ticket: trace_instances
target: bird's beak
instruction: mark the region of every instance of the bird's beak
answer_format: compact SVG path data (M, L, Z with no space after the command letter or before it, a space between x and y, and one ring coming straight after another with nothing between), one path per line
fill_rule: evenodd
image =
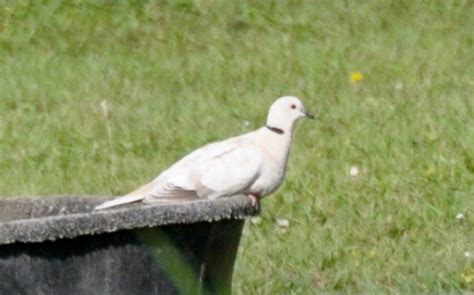
M314 115L311 113L307 111L304 110L302 111L305 116L311 119L314 119Z

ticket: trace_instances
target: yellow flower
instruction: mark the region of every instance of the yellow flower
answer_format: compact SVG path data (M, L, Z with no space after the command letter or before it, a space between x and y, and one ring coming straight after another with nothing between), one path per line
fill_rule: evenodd
M350 75L350 81L354 83L360 82L363 78L363 74L360 72L352 72Z
M467 268L469 269L465 269L461 274L461 280L464 284L469 285L473 283L474 283L474 268Z

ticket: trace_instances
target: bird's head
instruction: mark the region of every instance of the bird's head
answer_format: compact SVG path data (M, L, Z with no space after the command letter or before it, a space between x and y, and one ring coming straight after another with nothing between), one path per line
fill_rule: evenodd
M306 111L301 101L297 97L289 96L285 96L277 99L271 106L268 114L267 121L267 126L271 127L278 128L284 131L291 131L295 122L299 119L304 117L313 119L315 117L307 111Z

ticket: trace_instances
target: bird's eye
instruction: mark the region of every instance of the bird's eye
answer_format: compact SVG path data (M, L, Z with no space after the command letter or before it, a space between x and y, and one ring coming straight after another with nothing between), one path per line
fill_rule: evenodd
M295 104L291 104L291 109L295 109L296 107L296 105Z

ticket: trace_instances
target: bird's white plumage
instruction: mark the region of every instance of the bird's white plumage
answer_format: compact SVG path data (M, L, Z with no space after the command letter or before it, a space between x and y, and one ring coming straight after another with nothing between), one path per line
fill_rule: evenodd
M257 195L262 197L276 190L283 180L290 148L294 122L308 114L304 111L302 103L296 97L282 97L272 104L267 120L267 126L246 134L215 143L209 144L189 154L164 171L152 181L135 191L123 197L106 202L95 209L102 209L138 201L148 202L200 198L206 198L211 199L239 194L248 194ZM267 127L275 128L283 133L278 133Z

